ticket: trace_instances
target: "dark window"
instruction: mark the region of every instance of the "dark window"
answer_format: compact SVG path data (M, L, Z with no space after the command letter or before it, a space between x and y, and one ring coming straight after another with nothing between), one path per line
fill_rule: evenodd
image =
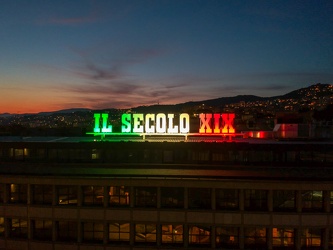
M104 187L100 186L84 186L82 187L83 197L83 205L90 206L103 206L104 194Z
M269 193L265 190L246 190L244 191L245 201L245 210L254 211L264 211L268 209L267 198L267 194Z
M165 224L166 225L162 225L162 244L181 245L183 244L183 225L179 225Z
M135 190L135 206L140 207L156 207L157 205L157 188L155 187L136 187Z
M52 221L50 220L34 220L33 223L33 239L47 241L51 241L52 239Z
M267 249L267 239L266 228L255 227L251 228L244 228L244 242L245 248L258 249Z
M103 223L88 222L84 222L83 225L83 240L84 242L101 243L103 242L103 236L104 228Z
M234 189L216 189L216 209L227 210L237 210L239 207L239 201L238 190Z
M17 203L26 204L27 202L27 185L25 184L10 184L10 190L9 188L10 194L10 203Z
M135 242L138 243L144 243L155 244L156 242L156 225L154 224L136 224L135 227Z
M33 203L36 204L52 205L53 192L52 191L52 185L34 185L32 190L33 192Z
M295 230L291 228L273 228L273 234L272 232L273 240L273 249L294 249L295 247Z
M164 208L184 208L184 188L176 188L172 187L168 188L166 187L162 187L161 190L161 207Z
M58 202L59 205L77 205L78 191L78 190L77 186L57 186Z
M58 241L71 242L77 242L78 232L78 226L76 221L59 221L57 225L57 239Z
M310 191L302 191L301 195L302 197L302 211L307 212L323 211L323 192L321 191L314 191L308 190Z
M130 204L130 187L124 186L110 186L109 189L109 202L110 206L129 206Z
M130 224L128 223L110 223L109 226L109 242L118 243L125 243L130 241Z
M333 249L333 229L329 229L329 233L328 242L329 249Z
M4 201L4 194L5 188L4 184L0 183L0 203L3 203Z
M26 239L28 235L28 221L25 219L10 219L10 237L13 238L22 238Z
M192 245L202 246L206 246L211 244L211 231L210 227L198 225L194 226L189 226L189 244Z
M189 187L188 192L189 202L188 207L191 209L211 209L211 189L207 188L190 188Z
M239 249L239 229L236 227L216 227L216 245L218 248L227 249Z
M274 190L273 193L273 210L276 211L294 211L295 209L295 191L291 190Z

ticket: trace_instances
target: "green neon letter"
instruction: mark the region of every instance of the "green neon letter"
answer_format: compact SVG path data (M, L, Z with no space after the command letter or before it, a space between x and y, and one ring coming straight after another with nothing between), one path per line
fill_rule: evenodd
M122 114L122 133L130 133L131 131L131 114Z
M111 133L112 131L112 127L110 124L107 128L108 114L102 114L102 125L103 125L102 129L102 133Z
M94 131L95 133L99 133L100 131L100 114L96 113L94 114L95 124Z

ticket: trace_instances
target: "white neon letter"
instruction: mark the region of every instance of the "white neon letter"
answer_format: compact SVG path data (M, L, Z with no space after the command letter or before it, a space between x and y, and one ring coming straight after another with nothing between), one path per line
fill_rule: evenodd
M166 115L162 113L160 113L156 115L156 132L159 133L166 133Z
M178 133L178 126L174 126L173 124L174 114L168 114L168 118L169 122L167 132L170 133Z
M188 133L190 130L190 119L189 114L185 113L181 113L183 114L180 114L179 121L179 125L180 133Z
M150 124L153 123L154 125L155 119L155 114L146 114L145 119L145 132L148 133L154 133L155 131L155 126Z
M133 133L143 133L144 129L143 124L142 126L143 120L143 114L133 114Z

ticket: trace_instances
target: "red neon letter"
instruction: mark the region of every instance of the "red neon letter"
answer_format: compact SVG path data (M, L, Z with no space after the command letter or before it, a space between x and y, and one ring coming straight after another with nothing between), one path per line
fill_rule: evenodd
M214 114L214 133L219 133L221 132L220 127L220 119L221 115L219 114Z
M223 126L222 133L235 133L235 130L233 126L233 122L235 117L235 114L233 113L231 114L222 114L222 123L224 124Z
M212 114L201 114L199 115L200 119L201 126L199 130L199 133L212 133L212 130L210 126L210 121L212 117Z

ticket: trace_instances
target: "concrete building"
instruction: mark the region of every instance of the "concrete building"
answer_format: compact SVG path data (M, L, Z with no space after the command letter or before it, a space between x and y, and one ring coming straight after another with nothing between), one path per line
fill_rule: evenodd
M297 141L281 141L261 139L235 139L231 141L221 141L215 137L191 139L180 143L178 138L150 138L150 142L137 139L120 138L114 141L95 141L89 138L25 138L1 137L0 145L0 249L31 249L78 250L183 249L333 249L333 142Z

